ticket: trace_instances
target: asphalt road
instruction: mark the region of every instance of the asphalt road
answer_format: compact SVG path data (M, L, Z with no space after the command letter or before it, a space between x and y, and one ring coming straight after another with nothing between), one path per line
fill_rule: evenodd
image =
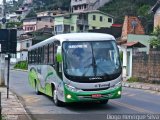
M52 99L44 95L36 95L35 91L29 86L28 81L28 77L27 72L24 72L11 70L10 75L10 86L11 90L15 92L21 99L27 110L28 111L32 114L34 118L41 119L49 120L54 118L54 120L75 120L73 119L80 120L97 120L113 118L113 116L109 116L109 114L144 114L144 113L148 115L147 117L151 117L149 115L152 114L160 113L160 93L156 92L143 90L127 88L123 88L122 97L122 98L114 100L110 100L107 105L101 105L93 103L84 103L72 104L68 104L63 107L56 107L52 101Z

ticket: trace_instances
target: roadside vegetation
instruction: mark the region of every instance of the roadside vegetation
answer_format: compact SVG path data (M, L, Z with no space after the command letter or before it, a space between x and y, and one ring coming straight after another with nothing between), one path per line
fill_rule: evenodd
M142 82L142 81L135 77L132 77L128 79L127 82L131 82L129 83L136 82Z
M155 48L160 48L160 26L158 26L158 28L157 26L152 34L154 36L156 37L154 38L152 38L150 42L151 46Z
M134 77L132 77L128 79L127 82L132 83L136 82L147 83L156 84L160 84L160 81L155 80L149 81L140 79L142 78Z
M15 69L19 69L26 70L28 69L28 65L27 61L20 61L16 63L14 67Z

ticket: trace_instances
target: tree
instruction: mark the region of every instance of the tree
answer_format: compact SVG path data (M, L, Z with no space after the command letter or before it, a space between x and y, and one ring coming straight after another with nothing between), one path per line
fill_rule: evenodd
M151 47L152 46L156 48L160 48L160 26L158 26L157 28L156 26L154 33L153 31L153 35L156 36L150 40Z

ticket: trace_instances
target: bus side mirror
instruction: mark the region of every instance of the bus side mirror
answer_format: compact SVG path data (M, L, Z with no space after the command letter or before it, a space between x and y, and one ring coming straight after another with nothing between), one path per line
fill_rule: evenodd
M54 43L56 46L60 46L61 44L59 40L55 40L57 41L54 41Z

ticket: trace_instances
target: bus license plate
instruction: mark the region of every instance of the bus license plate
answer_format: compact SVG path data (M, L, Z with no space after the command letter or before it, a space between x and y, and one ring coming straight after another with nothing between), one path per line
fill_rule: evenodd
M103 96L100 94L94 94L93 93L92 98L99 98Z

